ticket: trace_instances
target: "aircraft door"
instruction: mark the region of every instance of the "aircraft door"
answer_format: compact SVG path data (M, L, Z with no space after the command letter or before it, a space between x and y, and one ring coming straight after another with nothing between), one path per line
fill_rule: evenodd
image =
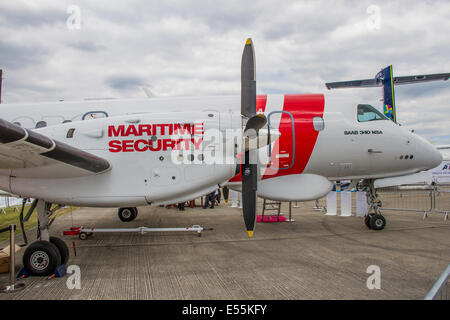
M278 130L281 134L279 139L269 144L268 151L270 162L268 167L270 171L286 170L291 168L294 166L295 158L295 134L294 117L289 111L278 110L280 111L273 111L267 116L268 120L269 140L271 131Z

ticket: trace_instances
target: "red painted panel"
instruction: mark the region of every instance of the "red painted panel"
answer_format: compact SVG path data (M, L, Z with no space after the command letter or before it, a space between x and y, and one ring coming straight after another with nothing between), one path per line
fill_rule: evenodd
M272 161L274 169L268 169L263 179L278 176L294 174L298 174L303 172L309 160L316 142L318 134L313 125L313 118L317 116L323 117L324 107L324 96L317 94L309 94L305 95L285 95L283 110L291 113L294 117L295 135L295 161L291 168L283 170L276 170L276 168L290 165L292 160L292 128L290 116L284 113L282 114L279 129L281 136L274 145L274 151L272 155ZM283 151L289 154L289 158L280 158L277 164L276 154Z
M313 121L313 117L323 117L324 109L324 96L320 94L304 94L300 95L285 95L283 110L291 113L294 117L295 137L295 157L293 167L283 170L276 170L276 168L291 164L293 153L292 147L293 143L291 117L287 114L283 113L281 116L279 130L282 136L275 142L272 157L273 169L267 169L263 179L279 176L294 174L299 174L303 172L310 158L318 136L318 131L314 130ZM257 110L265 111L267 96L257 96ZM289 154L289 158L283 158L277 159L276 154L280 151L285 151ZM241 182L241 173L231 179L230 182Z

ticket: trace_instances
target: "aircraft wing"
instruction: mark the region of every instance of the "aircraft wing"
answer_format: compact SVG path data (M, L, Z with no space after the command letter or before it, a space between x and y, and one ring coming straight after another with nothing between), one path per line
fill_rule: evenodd
M15 175L16 171L21 176L35 176L46 171L45 177L51 178L54 177L60 178L98 174L109 170L111 166L107 160L101 158L69 145L50 138L44 135L21 127L4 120L0 118L0 171L6 170L12 170L10 175Z

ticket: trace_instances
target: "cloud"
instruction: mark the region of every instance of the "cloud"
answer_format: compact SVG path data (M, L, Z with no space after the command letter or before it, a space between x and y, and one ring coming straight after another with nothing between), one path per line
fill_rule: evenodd
M126 90L133 89L140 86L144 85L144 81L141 77L137 77L128 75L120 74L121 75L117 75L109 77L106 80L107 85L114 89L119 90Z

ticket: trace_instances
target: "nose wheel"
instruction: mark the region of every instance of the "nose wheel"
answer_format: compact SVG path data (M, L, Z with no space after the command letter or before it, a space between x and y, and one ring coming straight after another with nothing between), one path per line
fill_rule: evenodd
M386 224L386 220L383 215L379 214L369 214L365 217L364 221L367 227L372 230L381 230L385 228Z
M367 188L368 186L368 198L369 212L364 219L365 224L369 229L374 230L383 230L386 225L386 221L385 217L381 213L381 209L382 203L380 199L378 199L378 195L374 186L374 180L370 180L366 182L368 182Z

